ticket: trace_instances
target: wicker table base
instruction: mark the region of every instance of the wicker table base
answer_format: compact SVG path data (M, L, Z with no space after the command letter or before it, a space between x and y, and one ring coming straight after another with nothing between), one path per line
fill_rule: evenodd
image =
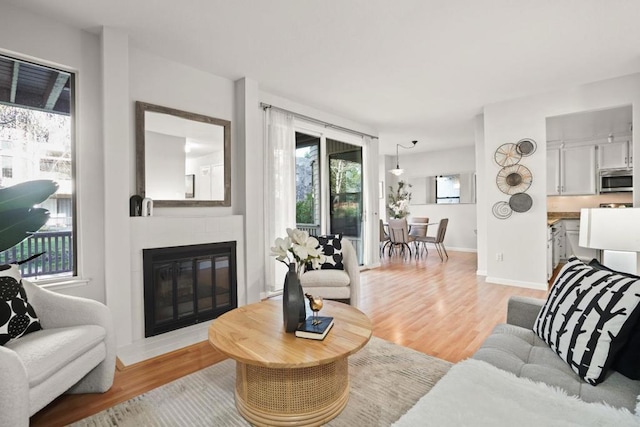
M324 424L339 414L347 404L349 393L349 385L347 356L336 361L316 366L297 368L269 368L237 362L236 375L236 406L241 415L251 423L258 426L318 426Z

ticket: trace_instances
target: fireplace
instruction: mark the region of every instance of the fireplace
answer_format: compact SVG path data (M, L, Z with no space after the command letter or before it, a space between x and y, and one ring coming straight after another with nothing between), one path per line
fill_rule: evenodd
M237 307L236 242L226 242L148 249L143 249L143 255L145 338L212 319Z

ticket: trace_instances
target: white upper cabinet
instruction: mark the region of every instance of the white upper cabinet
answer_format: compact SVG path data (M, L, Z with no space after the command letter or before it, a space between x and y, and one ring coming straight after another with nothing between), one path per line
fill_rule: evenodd
M549 148L547 151L547 195L560 195L561 186L560 181L560 156L561 156L559 148Z
M596 146L579 146L562 149L561 156L561 194L566 195L587 195L596 194Z
M632 144L628 141L616 141L616 142L601 144L598 147L598 169L604 169L627 168L632 167Z
M595 145L562 148L547 148L547 195L587 195L596 194L596 148Z

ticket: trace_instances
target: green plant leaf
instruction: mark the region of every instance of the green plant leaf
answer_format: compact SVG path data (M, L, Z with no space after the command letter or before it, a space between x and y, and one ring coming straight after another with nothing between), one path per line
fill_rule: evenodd
M38 231L49 219L49 211L41 208L18 208L5 211L0 211L0 252L4 251L14 246L30 236L33 233Z
M57 191L58 187L57 183L51 180L34 180L15 185L7 188L0 189L0 212L20 208L31 208L35 205L44 201L50 196ZM0 222L1 225L6 223Z

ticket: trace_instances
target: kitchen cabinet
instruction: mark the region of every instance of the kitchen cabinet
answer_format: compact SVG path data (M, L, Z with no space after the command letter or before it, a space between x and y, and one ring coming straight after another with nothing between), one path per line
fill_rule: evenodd
M598 169L632 168L632 154L633 146L631 141L617 141L610 143L602 144L598 145Z
M596 194L596 145L586 145L584 146L579 146L552 148L547 149L547 195L587 195Z
M566 259L565 246L565 234L562 222L560 222L552 227L553 239L553 268L557 267L560 261Z
M553 238L552 227L548 227L547 232L547 280L550 280L555 266L553 264Z

